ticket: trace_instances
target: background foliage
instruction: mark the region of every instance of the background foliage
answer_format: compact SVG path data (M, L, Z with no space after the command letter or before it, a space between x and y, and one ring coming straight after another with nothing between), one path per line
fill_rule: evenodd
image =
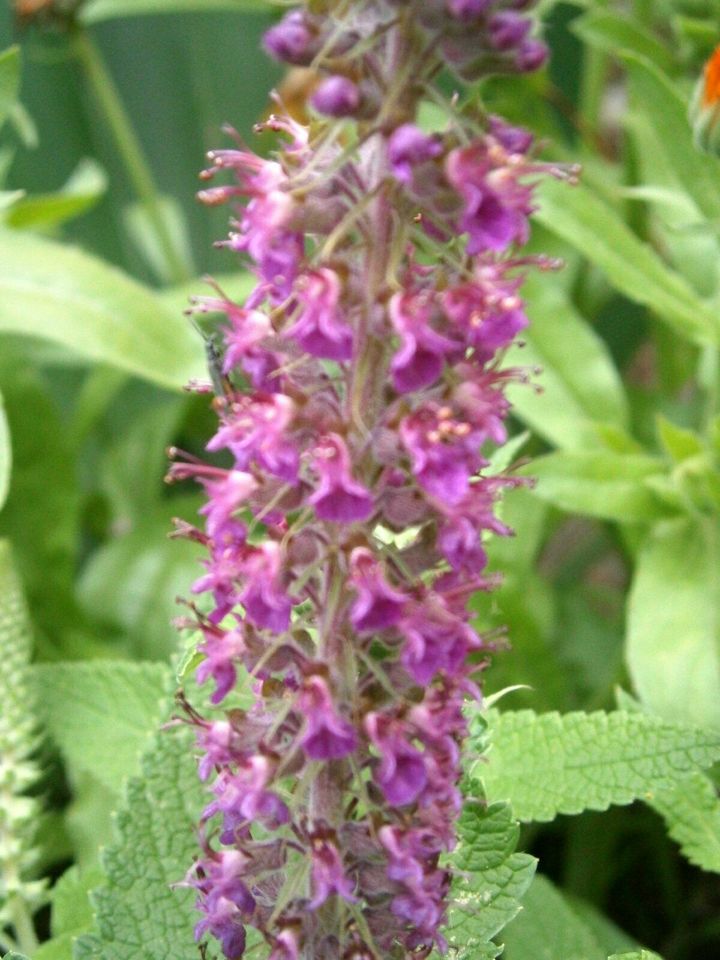
M507 629L508 644L485 675L488 694L523 684L475 719L475 748L489 757L470 764L458 866L473 877L459 889L449 931L454 953L469 960L495 957L504 942L506 960L711 960L720 954L720 808L714 764L720 755L720 161L695 149L685 112L692 88L720 35L718 0L651 0L557 3L539 3L553 58L539 78L489 81L479 91L491 107L546 137L545 156L584 164L582 186L543 185L533 247L565 259L563 272L531 278L528 294L533 325L524 347L506 360L540 368L537 389L514 387L515 452L538 484L509 494L503 510L518 537L492 545L492 566L506 575L499 593L476 598L479 625ZM225 212L211 215L192 199L205 149L221 142L220 124L228 121L248 137L280 75L257 48L273 10L260 0L85 0L76 30L49 20L19 25L8 5L0 13L0 332L0 537L0 798L0 944L43 960L195 957L191 894L167 886L181 879L193 855L192 822L203 802L183 733L155 731L168 714L182 643L169 623L197 570L197 550L166 538L173 515L191 517L200 505L194 493L162 485L168 443L199 452L213 425L206 400L182 393L188 377L204 375L202 342L181 312L209 270L234 292L244 289L235 259L211 246L225 232Z

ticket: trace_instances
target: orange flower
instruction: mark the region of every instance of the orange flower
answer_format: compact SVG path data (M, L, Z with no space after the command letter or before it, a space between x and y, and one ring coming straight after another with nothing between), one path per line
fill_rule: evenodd
M702 98L703 107L713 107L720 99L720 45L718 45L711 56L706 63L704 69L704 80Z

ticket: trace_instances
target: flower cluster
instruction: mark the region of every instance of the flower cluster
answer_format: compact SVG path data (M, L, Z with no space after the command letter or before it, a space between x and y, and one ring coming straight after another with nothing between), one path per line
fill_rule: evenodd
M214 400L221 425L207 448L224 456L223 468L178 455L169 476L196 479L207 491L204 532L183 524L183 533L205 543L209 553L192 622L202 635L199 682L214 682L213 703L226 701L243 670L253 679L254 707L211 720L189 711L197 733L201 778L212 779L212 801L202 815L203 854L190 876L202 915L196 935L213 934L230 960L244 955L247 926L260 931L272 960L362 960L424 956L446 946L442 935L451 878L441 856L452 848L460 806L460 753L466 729L462 702L480 694L473 680L486 642L472 627L467 602L472 593L493 587L482 543L485 533L509 533L493 512L497 497L514 479L487 473L489 452L506 440L504 385L523 373L500 368L503 351L528 323L519 291L527 259L516 252L527 238L534 180L539 173L564 174L535 161L531 135L479 110L450 111L446 130L428 133L416 124L417 107L441 61L462 77L535 68L545 55L518 0L361 0L320 4L288 13L264 38L268 52L287 63L313 67L319 77L310 103L319 116L307 128L288 116L270 118L262 127L279 133L282 145L273 159L261 159L243 146L212 152L205 179L227 172L232 181L203 190L203 201L238 203L227 246L250 257L258 282L242 307L222 295L196 301L195 310L223 312L222 391Z

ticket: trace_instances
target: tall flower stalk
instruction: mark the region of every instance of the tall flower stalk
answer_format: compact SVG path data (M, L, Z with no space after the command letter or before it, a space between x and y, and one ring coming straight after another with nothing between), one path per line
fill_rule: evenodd
M476 676L487 641L471 627L468 598L496 583L486 572L485 535L510 533L493 511L501 490L517 481L488 473L488 452L506 441L506 384L525 375L501 367L502 353L528 323L519 290L527 266L552 263L518 254L528 237L534 180L542 173L568 175L533 159L533 136L471 105L460 110L450 101L446 129L429 133L416 124L420 101L440 98L431 81L444 65L464 80L535 69L546 57L519 0L325 0L291 11L265 35L265 47L276 59L317 72L309 127L281 114L259 126L279 134L282 144L272 159L262 159L242 145L212 152L205 179L228 173L231 181L204 189L201 200L237 205L232 231L223 245L251 259L258 282L244 305L222 294L198 300L194 309L225 314L216 406L221 425L207 447L231 466L208 465L176 452L170 479L194 478L207 490L204 531L183 523L181 532L205 544L209 554L190 622L203 633L198 681L214 681L213 704L230 695L242 667L254 678L255 706L212 720L187 707L201 753L200 772L214 794L201 819L202 852L188 880L198 890L198 938L210 932L230 960L244 955L247 926L262 934L271 960L319 960L421 957L442 949L451 876L441 859L455 842L466 698L479 698Z

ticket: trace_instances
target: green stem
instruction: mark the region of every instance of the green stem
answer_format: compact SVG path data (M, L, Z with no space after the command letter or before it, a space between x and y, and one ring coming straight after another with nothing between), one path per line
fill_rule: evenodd
M26 903L21 897L16 896L11 907L11 923L14 930L19 952L31 957L38 948L39 944L33 925L31 914Z
M77 27L74 38L75 51L112 134L118 153L122 160L128 177L140 201L145 208L159 245L163 253L172 283L180 284L191 278L179 254L168 226L163 216L159 194L147 161L112 78L97 48L86 31L81 27Z

